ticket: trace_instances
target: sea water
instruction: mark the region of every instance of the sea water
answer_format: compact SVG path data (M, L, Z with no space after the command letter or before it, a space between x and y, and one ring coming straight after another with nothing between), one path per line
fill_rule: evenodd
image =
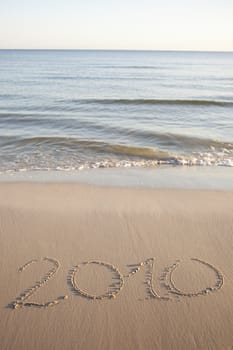
M120 168L131 167L156 168L166 165L181 167L190 166L233 167L233 52L176 52L154 51L113 51L0 50L0 173L7 173L25 171L65 170L70 171L93 168Z

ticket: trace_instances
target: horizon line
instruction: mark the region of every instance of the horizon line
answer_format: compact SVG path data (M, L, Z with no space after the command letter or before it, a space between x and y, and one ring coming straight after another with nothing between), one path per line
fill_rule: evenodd
M130 52L134 51L143 52L196 52L223 53L233 53L233 50L204 50L184 49L103 49L105 48L99 49L92 49L78 48L80 49L74 48L76 49L70 48L0 48L0 51L123 51Z

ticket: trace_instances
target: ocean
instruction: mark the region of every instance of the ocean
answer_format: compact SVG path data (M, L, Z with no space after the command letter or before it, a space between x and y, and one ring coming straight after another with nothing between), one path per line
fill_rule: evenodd
M23 50L0 50L0 173L41 170L78 170L92 168L159 167L165 164L179 167L192 166L233 166L233 52L187 52L141 51Z

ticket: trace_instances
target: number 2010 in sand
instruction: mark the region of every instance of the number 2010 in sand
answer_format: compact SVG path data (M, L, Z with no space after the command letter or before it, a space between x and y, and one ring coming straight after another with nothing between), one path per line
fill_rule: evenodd
M163 301L174 300L174 297L195 297L218 291L223 285L223 274L213 265L205 261L198 258L191 258L191 260L206 267L214 272L216 279L215 284L194 292L186 292L178 288L173 278L173 273L178 267L181 261L177 260L171 265L165 269L160 279L163 281L163 285L166 289L168 295L162 296L155 290L154 283L153 272L155 265L155 258L150 258L135 265L131 265L131 269L129 273L124 276L117 267L110 263L98 260L93 260L82 263L73 267L68 274L68 282L73 292L83 297L94 300L112 299L116 297L119 292L123 289L126 279L133 276L144 267L146 272L145 277L146 290L149 297L152 298ZM69 297L67 295L58 297L51 301L40 303L32 301L28 301L36 291L49 281L57 273L60 266L59 261L54 258L46 257L39 259L32 259L19 268L19 272L22 272L31 265L36 263L45 262L49 263L51 267L43 277L32 286L28 288L17 297L9 306L14 309L17 309L25 307L30 307L45 308L55 306ZM115 282L111 285L106 293L99 295L92 294L80 288L78 282L78 272L82 267L95 264L109 269L114 276Z

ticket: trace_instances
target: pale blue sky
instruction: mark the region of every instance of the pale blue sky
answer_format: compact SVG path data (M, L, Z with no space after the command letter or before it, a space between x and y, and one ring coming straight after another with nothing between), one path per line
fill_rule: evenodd
M0 48L88 49L133 49L164 50L220 50L233 51L233 0L0 0Z

